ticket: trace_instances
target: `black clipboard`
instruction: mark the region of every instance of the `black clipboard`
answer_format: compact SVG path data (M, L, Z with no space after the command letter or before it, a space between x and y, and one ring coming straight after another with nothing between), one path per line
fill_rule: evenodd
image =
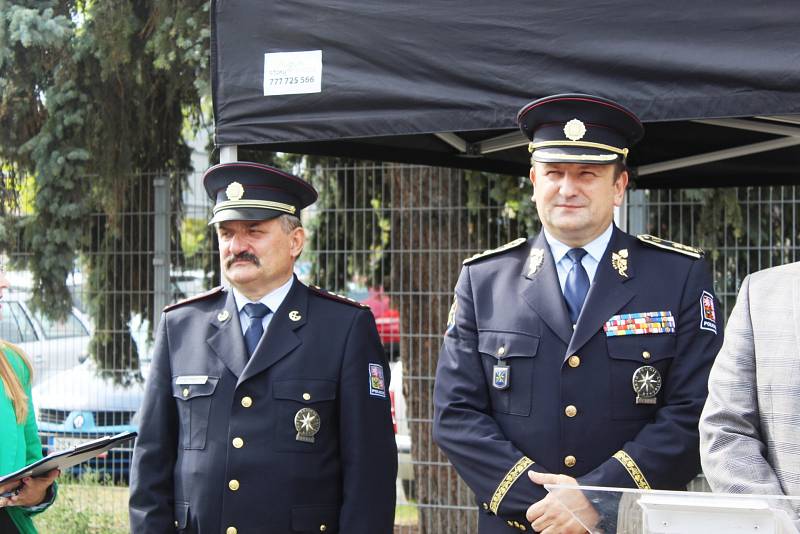
M0 477L0 484L17 481L27 477L36 477L44 475L54 469L64 470L100 455L109 450L120 445L124 442L133 439L137 436L137 432L129 431L110 436L102 437L47 456L12 473Z

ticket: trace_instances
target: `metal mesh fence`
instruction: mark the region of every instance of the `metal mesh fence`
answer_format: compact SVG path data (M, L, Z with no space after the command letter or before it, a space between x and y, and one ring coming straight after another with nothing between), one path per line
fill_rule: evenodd
M453 169L378 163L328 167L296 167L320 192L320 201L303 215L311 238L296 267L301 279L370 304L391 363L393 400L399 455L397 534L477 532L477 513L472 494L431 440L433 381L442 335L462 259L475 253L539 231L526 178L485 175ZM74 296L74 309L66 320L52 321L27 306L32 279L24 269L8 272L13 288L4 296L0 336L20 344L32 358L37 373L34 396L43 445L49 452L97 435L135 428L143 387L138 361L146 368L152 341L151 327L163 305L211 287L220 281L213 233L206 225L210 206L197 173L126 177L125 197L94 212L87 224L91 237L68 281ZM710 253L717 290L727 316L744 275L760 269L797 260L799 246L797 213L800 191L795 185L714 190L643 190L630 192L626 212L629 230L705 247ZM127 532L127 472L130 450L121 449L90 465L93 474L63 478L60 508L41 515L40 522L86 519L88 532ZM87 358L92 334L101 340L99 362ZM10 256L25 256L24 250L13 250ZM518 203L501 202L501 198L517 198Z

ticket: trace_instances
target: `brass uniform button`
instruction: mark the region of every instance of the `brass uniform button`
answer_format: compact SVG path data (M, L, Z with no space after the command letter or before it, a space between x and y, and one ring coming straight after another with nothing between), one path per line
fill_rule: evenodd
M253 402L251 397L247 396L246 396L241 399L241 404L244 408L248 408L251 407Z
M239 481L235 479L233 479L229 481L228 485L230 490L235 491L239 490L240 485Z
M327 530L327 526L325 524L321 524L319 528L320 532L323 532Z
M576 459L573 455L569 455L564 458L564 462L565 466L570 468L575 466L576 464Z
M227 527L226 532L226 534L238 534L238 530L234 527L230 526L232 527Z
M182 391L182 393L184 397L188 397L188 396L190 392L189 388L184 388Z
M501 356L505 354L506 350L504 346L502 346L497 350L497 354Z
M303 393L302 398L307 401L309 401L311 399L311 395L310 394L306 392L307 393Z
M576 416L577 414L577 408L573 405L570 405L566 406L565 411L566 416L571 418Z
M651 356L650 352L648 351L643 351L642 355L645 360L649 359Z
M177 529L179 525L178 521L174 521L174 527Z
M244 446L244 442L242 438L238 437L237 437L232 440L232 444L234 448L240 449Z
M577 355L573 355L569 357L568 361L568 365L573 368L577 368L580 364L580 357Z
M483 504L482 502L482 506L484 510L488 510L488 504L484 502Z

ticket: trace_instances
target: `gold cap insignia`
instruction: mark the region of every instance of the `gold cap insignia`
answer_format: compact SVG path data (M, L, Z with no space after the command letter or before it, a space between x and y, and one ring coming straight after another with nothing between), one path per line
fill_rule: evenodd
M310 408L301 408L296 414L294 420L294 424L297 431L296 440L309 443L315 443L315 435L320 431L321 421L319 415L316 411Z
M241 199L244 193L243 185L235 181L230 183L226 189L226 195L229 200L237 201Z
M536 273L541 266L543 262L544 258L544 249L536 248L532 248L529 257L528 275L529 277Z
M586 133L586 128L583 122L576 118L574 118L566 123L563 130L566 137L573 141L577 141L583 138Z
M302 317L298 310L294 310L289 313L289 319L295 322L301 320Z
M229 312L226 310L222 310L224 311L219 312L217 316L218 321L223 322L225 322L230 316Z
M616 269L620 276L628 277L626 271L628 267L628 249L621 249L618 251L612 253L612 265L614 269Z

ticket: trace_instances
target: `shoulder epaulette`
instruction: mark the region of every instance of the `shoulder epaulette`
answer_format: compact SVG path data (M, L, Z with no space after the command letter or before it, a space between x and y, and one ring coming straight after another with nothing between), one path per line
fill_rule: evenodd
M703 257L705 253L702 249L666 240L647 234L641 234L636 237L644 243L648 245L679 253L698 259Z
M499 247L487 250L462 261L463 265L467 265L479 259L487 257L518 247L527 241L526 238L521 237Z
M205 299L212 296L217 294L223 290L223 286L218 286L207 291L187 298L167 306L162 310L166 312L189 303Z
M309 289L319 296L332 300L346 304L364 309L371 309L368 305L364 304L344 295L331 292L314 285L309 284Z

